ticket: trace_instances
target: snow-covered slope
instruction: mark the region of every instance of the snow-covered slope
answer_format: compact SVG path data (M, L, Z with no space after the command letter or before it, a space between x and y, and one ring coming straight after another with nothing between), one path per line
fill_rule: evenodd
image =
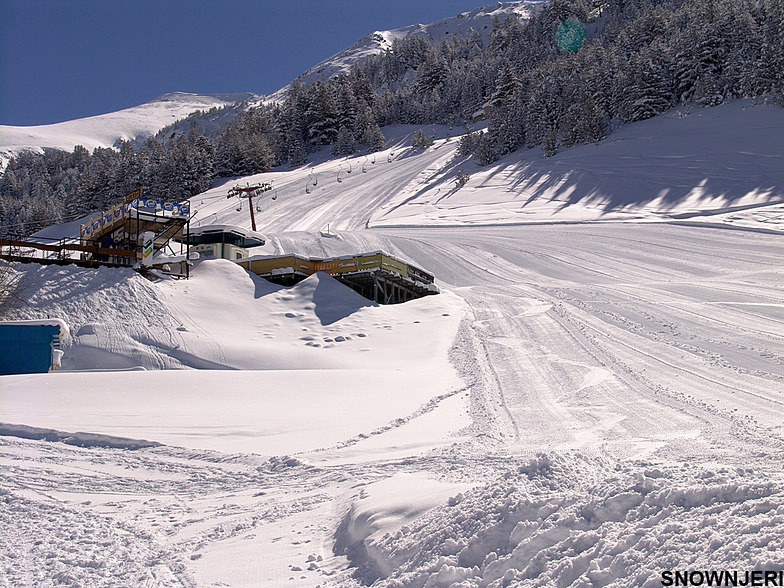
M367 35L346 49L326 59L308 70L295 79L303 84L308 85L316 81L326 81L332 77L341 74L347 74L354 63L360 63L369 56L377 54L391 48L394 41L416 35L423 35L431 41L438 41L455 37L468 36L473 28L486 41L492 26L493 17L503 18L508 15L514 14L523 19L527 19L536 6L541 4L546 0L516 0L509 2L499 2L427 24L413 24L402 28L385 31L376 31ZM285 97L289 84L264 99L270 101L282 101Z
M540 149L518 151L489 166L477 167L473 161L456 157L458 141L454 129L425 127L425 133L440 137L431 148L421 152L410 148L410 136L419 127L385 128L391 146L382 152L337 160L315 156L310 165L297 169L281 168L248 180L272 182L278 199L260 199L255 219L261 232L320 230L352 230L367 227L422 226L465 226L565 222L698 222L784 231L784 109L740 101L718 107L677 110L659 117L624 126L602 142L565 149L551 158L543 158ZM246 203L238 212L236 200L227 201L226 194L232 183L228 182L192 199L192 208L198 211L195 224L251 224ZM456 182L459 171L470 178L461 188Z
M425 129L442 137L422 153L408 148L414 128L387 129L390 147L374 155L332 161L322 154L302 169L281 169L246 181L272 181L277 199L261 198L256 218L269 240L259 253L291 252L324 258L381 249L433 272L443 293L399 306L375 306L322 274L289 289L272 286L226 261L201 261L188 281L149 282L128 270L14 265L25 289L19 318L62 317L71 330L63 361L69 372L0 378L1 419L39 429L0 426L0 482L3 570L8 586L75 585L381 587L658 587L668 572L691 573L695 582L713 573L774 573L784 569L784 338L782 109L740 102L712 109L694 109L625 127L612 139L542 158L538 150L521 152L485 169L454 157L457 140L443 138L449 129ZM229 181L193 199L194 223L249 223L247 204L225 199ZM472 176L461 189L453 181L458 170Z
M252 94L228 95L202 95L176 92L165 95L145 104L116 112L54 124L35 126L14 126L0 125L0 158L7 160L15 153L25 150L39 150L43 148L55 148L70 151L78 144L91 150L97 147L112 147L121 139L131 139L153 135L162 128L177 121L198 110L207 110L255 98Z

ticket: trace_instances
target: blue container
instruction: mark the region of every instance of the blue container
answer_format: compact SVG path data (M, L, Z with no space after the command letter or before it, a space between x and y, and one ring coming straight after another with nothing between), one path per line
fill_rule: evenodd
M60 327L55 324L34 324L4 323L0 322L0 375L36 373L45 373L54 368L55 360L54 349L59 349L60 343Z

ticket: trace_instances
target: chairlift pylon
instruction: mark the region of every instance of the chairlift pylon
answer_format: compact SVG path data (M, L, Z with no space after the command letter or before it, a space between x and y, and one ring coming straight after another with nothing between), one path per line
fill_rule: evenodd
M256 231L256 225L254 211L253 196L257 197L266 192L273 189L272 184L265 182L252 186L247 183L245 187L241 187L236 185L229 190L227 194L227 199L236 196L241 199L246 197L249 202L249 207L252 229ZM241 212L241 200L236 210Z

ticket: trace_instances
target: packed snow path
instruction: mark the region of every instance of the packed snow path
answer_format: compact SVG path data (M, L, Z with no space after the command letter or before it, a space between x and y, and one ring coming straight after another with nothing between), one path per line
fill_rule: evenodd
M469 373L463 375L482 389L474 395L474 410L491 411L473 423L498 440L524 450L600 447L617 457L644 457L659 449L658 455L715 455L721 447L745 461L749 443L780 452L784 423L784 296L781 292L783 243L780 237L746 232L661 225L584 226L377 230L342 234L341 238L322 241L331 254L355 248L383 247L428 267L469 303L471 313L465 347Z

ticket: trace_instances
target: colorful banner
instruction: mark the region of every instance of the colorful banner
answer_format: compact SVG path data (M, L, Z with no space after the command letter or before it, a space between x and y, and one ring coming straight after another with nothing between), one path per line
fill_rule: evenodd
M80 226L80 237L84 239L88 238L95 232L106 226L110 226L129 215L132 208L143 209L155 212L159 211L164 216L186 218L190 215L190 202L175 203L152 199L135 199L117 205L108 210L101 213ZM128 194L141 193L141 189Z
M136 208L151 211L160 211L167 214L163 216L181 217L185 217L189 216L190 210L190 206L189 202L175 203L161 200L149 199L140 199L136 201Z
M94 232L99 230L104 226L111 225L124 218L126 204L119 204L109 209L94 217L84 224L80 226L80 238L89 238Z

